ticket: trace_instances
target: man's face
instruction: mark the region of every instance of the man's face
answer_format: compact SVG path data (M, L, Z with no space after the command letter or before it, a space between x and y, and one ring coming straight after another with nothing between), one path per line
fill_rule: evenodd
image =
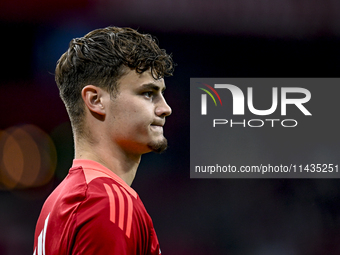
M156 80L152 77L150 70L139 74L134 70L129 70L118 82L118 92L116 96L110 98L110 103L109 112L106 117L108 121L108 127L114 142L120 146L125 152L140 154L146 153L151 151L160 152L164 151L167 146L167 141L163 134L163 127L165 123L165 117L171 115L171 109L164 99L163 94L165 88L164 79Z

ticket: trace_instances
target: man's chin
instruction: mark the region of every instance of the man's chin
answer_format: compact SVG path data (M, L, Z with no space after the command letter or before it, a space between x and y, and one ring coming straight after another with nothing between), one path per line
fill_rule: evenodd
M165 151L166 150L168 146L167 140L168 139L164 138L160 141L155 142L151 142L148 144L148 148L152 151L157 153L161 153Z

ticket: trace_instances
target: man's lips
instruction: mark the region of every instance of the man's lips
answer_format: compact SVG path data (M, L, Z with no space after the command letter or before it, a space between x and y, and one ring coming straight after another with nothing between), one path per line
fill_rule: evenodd
M158 126L163 127L165 123L165 121L157 121L152 123L151 122L151 126Z
M165 123L163 122L155 122L150 125L150 126L152 130L160 132L163 132L163 127Z

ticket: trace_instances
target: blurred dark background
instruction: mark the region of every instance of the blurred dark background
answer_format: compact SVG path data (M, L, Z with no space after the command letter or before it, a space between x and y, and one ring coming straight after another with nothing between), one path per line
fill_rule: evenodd
M0 5L0 46L1 51L0 102L0 254L7 255L32 254L35 224L44 200L66 175L73 158L73 140L68 117L58 94L53 75L56 61L67 48L70 40L75 37L79 37L96 28L110 26L128 26L156 36L161 47L172 53L177 66L174 77L166 78L167 91L165 95L173 110L172 116L168 118L165 133L170 145L166 153L160 155L148 154L144 156L135 180L132 186L138 192L154 222L163 254L195 254L199 255L216 254L292 255L309 254L313 255L340 254L340 180L333 179L189 179L189 87L190 77L338 77L340 62L339 38L340 32L340 2L336 0L301 0L297 1L281 0L195 0L170 1L166 0L88 0L84 1L78 0L1 0ZM332 148L331 144L318 152L326 154ZM328 132L326 126L317 132ZM262 141L275 146L274 142ZM339 137L334 137L333 141L339 141Z

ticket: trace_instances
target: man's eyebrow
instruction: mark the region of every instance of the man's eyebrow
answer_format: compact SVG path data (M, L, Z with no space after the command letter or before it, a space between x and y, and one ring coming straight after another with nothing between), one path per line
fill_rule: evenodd
M159 86L153 83L146 83L148 84L144 84L139 87L142 89L151 89L157 91L159 91L161 89L163 92L166 88L165 84L164 86Z

